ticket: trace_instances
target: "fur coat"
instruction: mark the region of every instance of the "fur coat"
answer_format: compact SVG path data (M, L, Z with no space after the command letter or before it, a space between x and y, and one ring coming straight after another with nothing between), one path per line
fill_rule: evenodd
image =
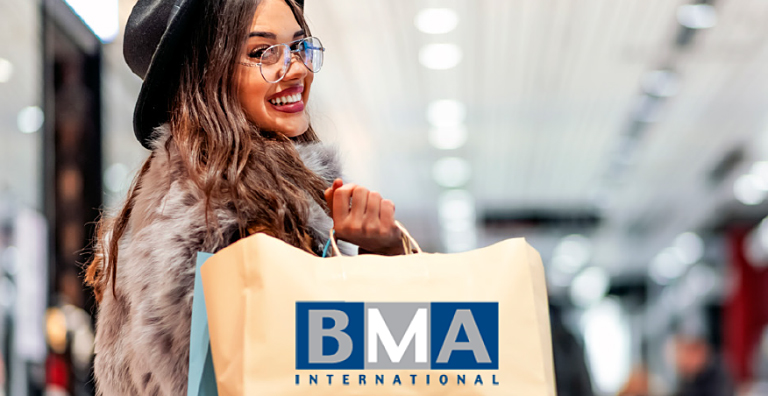
M198 251L215 252L226 246L238 231L235 213L223 203L211 203L220 227L215 238L205 238L206 226L203 194L186 175L173 143L166 151L166 142L170 134L167 127L159 127L152 155L151 164L137 193L135 204L126 232L120 242L116 288L117 298L113 295L110 284L106 289L98 311L95 346L95 373L97 394L105 396L136 396L141 395L186 396L188 365L191 310L195 272L195 258ZM304 164L329 183L341 176L338 155L333 149L320 143L296 145ZM318 204L307 196L311 208L308 223L318 244L325 244L332 221ZM345 245L345 253L350 254L354 246Z

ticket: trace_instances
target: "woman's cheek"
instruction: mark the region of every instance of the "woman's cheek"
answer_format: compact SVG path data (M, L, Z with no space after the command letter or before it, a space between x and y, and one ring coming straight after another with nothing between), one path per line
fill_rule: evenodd
M246 96L243 101L245 104L244 108L247 112L248 117L258 126L264 128L269 127L270 123L268 112L266 105L266 93L258 87L248 87L252 89L245 90Z

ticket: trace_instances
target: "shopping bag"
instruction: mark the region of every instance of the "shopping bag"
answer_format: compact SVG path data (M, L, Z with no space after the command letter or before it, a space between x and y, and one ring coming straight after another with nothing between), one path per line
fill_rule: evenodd
M538 253L521 238L508 240L485 248L458 254L414 254L391 257L372 255L320 258L266 235L258 233L232 244L209 259L201 268L218 390L220 395L506 395L539 396L555 394L547 298L542 264ZM409 252L414 244L404 244Z
M187 396L218 396L209 338L209 332L207 315L200 271L202 264L213 255L208 253L198 252L197 256L192 315L191 320L188 386Z

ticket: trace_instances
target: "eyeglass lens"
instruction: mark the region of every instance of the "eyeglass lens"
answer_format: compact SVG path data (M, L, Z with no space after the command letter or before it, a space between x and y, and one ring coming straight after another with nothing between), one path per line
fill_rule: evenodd
M291 44L295 47L291 49L288 45L284 44L275 45L270 47L263 52L261 58L261 72L264 78L269 82L276 82L282 79L285 75L290 65L292 57L292 53L296 52L307 69L314 73L318 72L322 66L323 60L323 51L322 44L318 38L310 37Z

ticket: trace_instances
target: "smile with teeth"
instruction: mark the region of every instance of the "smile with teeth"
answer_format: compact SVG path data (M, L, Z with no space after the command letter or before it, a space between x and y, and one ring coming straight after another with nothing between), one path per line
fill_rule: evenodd
M277 106L294 103L300 101L301 99L301 95L300 93L296 93L296 94L270 99L269 102Z

